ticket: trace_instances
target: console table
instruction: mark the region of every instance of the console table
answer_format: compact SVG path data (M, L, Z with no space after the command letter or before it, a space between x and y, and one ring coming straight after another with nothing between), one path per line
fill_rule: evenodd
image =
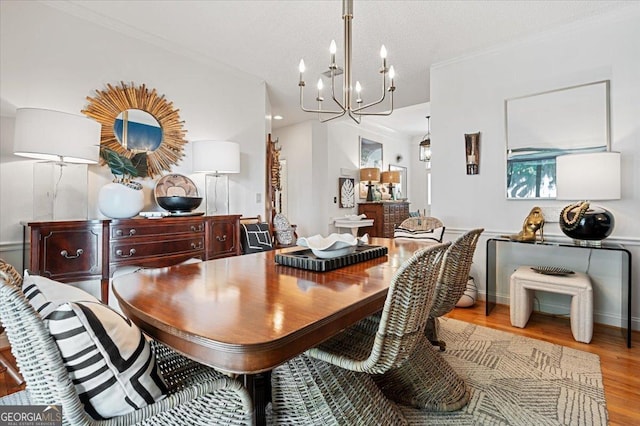
M592 247L580 246L569 243L549 242L520 242L499 238L492 238L487 240L486 251L486 310L485 314L488 316L496 303L496 286L497 274L496 267L497 257L496 253L498 244L523 244L542 249L552 247L558 247L564 250L606 250L620 252L622 259L622 278L621 312L622 322L621 327L627 343L627 347L631 348L631 335L632 306L631 302L632 290L632 256L629 250L625 249L622 245L609 243L604 242L601 247Z
M23 252L25 256L28 230L31 242L28 267L31 272L62 282L71 282L95 279L101 280L101 300L108 303L109 280L118 267L131 265L149 267L166 267L195 257L204 260L241 255L239 215L217 216L166 217L159 219L148 219L144 218L122 219L55 221L37 221L23 222Z

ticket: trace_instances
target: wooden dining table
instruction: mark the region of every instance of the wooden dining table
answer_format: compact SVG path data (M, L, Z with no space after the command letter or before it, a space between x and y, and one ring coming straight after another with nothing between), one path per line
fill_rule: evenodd
M325 272L316 272L275 263L276 255L304 249L297 247L156 269L143 269L137 272L113 279L113 291L124 313L146 333L192 359L224 372L249 376L268 371L333 336L362 319L381 310L393 275L404 261L426 243L398 239L372 238L369 244L388 247L387 255Z

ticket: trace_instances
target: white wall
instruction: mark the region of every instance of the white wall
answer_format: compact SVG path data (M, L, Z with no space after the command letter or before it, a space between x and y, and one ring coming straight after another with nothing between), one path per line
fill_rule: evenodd
M407 167L409 184L408 195L410 202L414 193L424 189L412 184L413 169L410 155L417 156L417 147L415 154L410 148L411 137L383 128L363 124L357 125L348 120L325 123L313 119L302 123L274 130L282 147L281 158L287 159L288 179L289 221L298 225L297 232L299 236L306 236L320 233L324 235L338 231L332 224L331 218L357 213L357 208L345 209L338 207L338 177L353 177L357 183L359 179L359 137L363 137L383 144L383 166L385 170L391 164ZM425 208L421 204L418 208L412 204L410 209ZM340 174L343 169L349 173ZM356 203L363 201L357 198ZM399 155L401 160L395 161Z
M485 227L484 238L519 232L524 217L535 204L544 207L563 207L567 202L555 201L507 201L505 197L505 144L504 99L605 79L611 80L612 150L622 152L622 200L597 203L614 212L617 226L608 241L625 243L635 257L633 298L634 328L640 329L640 268L637 260L640 256L640 89L640 8L628 9L623 14L618 13L509 45L433 66L431 72L432 149L433 192L432 214L442 219L449 230L459 233L475 227ZM599 253L585 250L575 259L560 251L534 261L554 264L568 262L568 266L584 271L590 261L598 293L609 292L608 297L596 297L594 309L598 320L620 326L619 258L601 262ZM466 176L464 161L464 133L481 131L480 152L480 175ZM533 260L522 257L505 262L498 288L499 300L508 304L508 270L516 263L525 263ZM479 243L474 266L478 284L484 291L484 240ZM544 235L569 242L556 223L547 223Z
M222 65L201 62L68 14L38 2L1 2L0 89L2 120L0 162L0 198L2 202L0 222L0 249L15 250L14 243L22 239L21 219L29 219L32 212L32 162L12 155L14 110L18 107L38 107L78 114L87 105L86 96L94 96L96 89L105 89L107 83L116 84L122 82L144 84L164 95L179 111L189 140L220 139L238 141L241 148L241 173L230 177L230 213L264 214L264 202L256 202L256 193L264 198L265 178L265 135L270 129L270 120L265 121L268 104L265 82ZM89 166L89 209L91 217L101 217L95 203L99 188L112 178L107 167ZM187 143L183 160L171 171L186 174L191 174L191 146ZM144 181L146 201L151 204L153 181Z

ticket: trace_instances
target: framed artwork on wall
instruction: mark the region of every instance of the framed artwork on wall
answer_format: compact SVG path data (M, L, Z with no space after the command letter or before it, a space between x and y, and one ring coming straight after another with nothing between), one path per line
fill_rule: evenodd
M355 207L355 178L339 178L339 208L351 208Z
M406 167L397 165L389 165L389 171L400 171L400 182L394 186L394 193L395 199L399 200L403 200L408 198L407 185L408 187L407 169Z
M383 144L381 143L370 140L363 137L359 137L360 157L360 168L377 168L382 171L383 159ZM359 182L359 195L361 199L366 199L368 189L366 185L368 182Z

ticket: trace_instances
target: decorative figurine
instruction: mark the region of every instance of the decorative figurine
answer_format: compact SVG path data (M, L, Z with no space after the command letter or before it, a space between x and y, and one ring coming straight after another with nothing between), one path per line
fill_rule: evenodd
M525 219L521 231L517 234L508 235L503 237L509 238L511 241L534 242L537 240L537 232L540 231L540 241L544 242L543 230L544 224L544 216L540 207L533 207Z

